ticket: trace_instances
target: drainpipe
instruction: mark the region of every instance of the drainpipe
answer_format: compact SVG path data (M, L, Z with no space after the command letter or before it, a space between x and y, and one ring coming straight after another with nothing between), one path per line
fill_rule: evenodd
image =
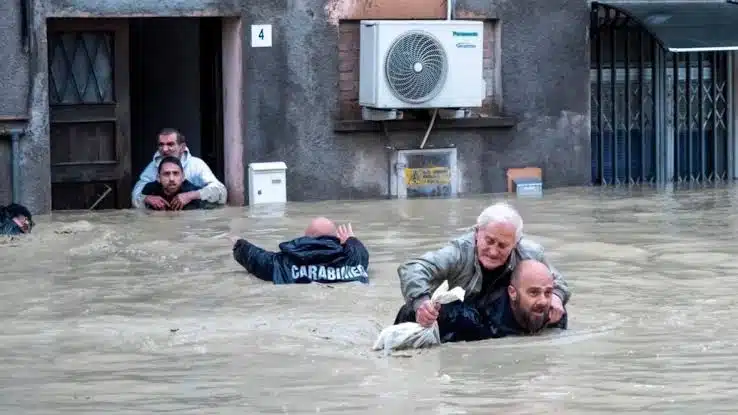
M11 158L12 172L11 170L12 193L12 199L13 203L20 203L20 159L19 161L20 145L19 143L22 132L18 131L13 131L11 137L12 143Z
M11 141L11 152L10 156L12 169L11 170L11 176L12 190L11 194L13 203L20 203L20 160L19 156L20 152L20 140L23 135L25 135L25 128L11 127L0 131L3 136L9 136Z
M20 8L21 16L20 33L24 52L28 55L29 61L27 104L27 110L29 115L31 114L33 91L37 65L37 55L34 43L35 37L31 28L33 27L33 15L34 11L33 0L19 0L18 4ZM0 135L9 135L11 142L11 167L12 199L13 203L20 203L21 192L20 187L20 138L26 134L26 126L21 127L17 124L19 120L13 120L11 126L0 129ZM30 123L30 117L24 118L25 124Z

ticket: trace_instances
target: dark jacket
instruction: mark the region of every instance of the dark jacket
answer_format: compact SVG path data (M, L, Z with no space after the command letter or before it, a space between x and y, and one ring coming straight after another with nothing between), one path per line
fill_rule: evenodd
M169 203L176 195L187 192L200 190L201 189L187 180L184 180L178 192L173 195L166 195L160 182L156 181L150 182L146 184L141 192L142 195L147 196L159 196L163 198ZM199 199L196 199L184 206L183 210L203 209L209 207L207 203ZM147 204L146 207L150 209L154 209ZM171 210L168 206L165 210Z
M10 218L0 218L0 236L12 236L19 235L24 233L20 227Z
M13 219L18 216L25 216L30 223L31 229L33 226L32 215L26 207L18 204L12 204L5 206L0 206L0 235L4 235L11 236L23 234L25 233L20 226L17 225Z
M450 287L460 286L465 290L467 298L475 298L483 290L484 274L477 255L475 232L471 231L454 240L439 250L427 252L419 258L408 261L398 268L401 289L407 303L412 303L416 309L421 303L430 297L432 292L447 280ZM547 265L554 278L554 293L561 298L563 305L567 304L571 294L565 279L546 259L543 247L539 244L524 236L512 251L503 273L504 280L509 281L513 271L519 262L526 259L534 259Z
M357 281L368 284L368 265L369 255L367 249L358 239L351 237L342 246L338 238L330 236L315 237L301 237L279 244L280 252L270 252L258 247L243 239L238 240L233 247L233 258L250 273L259 278L266 281L271 281L275 284L308 283L312 282L329 283Z
M459 301L441 306L439 313L438 322L440 338L442 343L450 342L473 341L504 337L512 335L526 335L530 333L519 324L514 316L506 288L499 290L490 297L491 301L483 302L463 302ZM394 324L416 321L415 311L411 304L404 304L399 311ZM568 316L566 312L559 322L546 325L547 329L553 328L568 329Z
M506 292L484 306L478 305L477 306L456 302L442 306L438 319L439 331L442 342L472 341L518 335L524 335L533 334L519 324L514 315L509 297ZM562 319L555 323L545 325L546 329L554 328L567 329L568 323L568 316L565 312Z

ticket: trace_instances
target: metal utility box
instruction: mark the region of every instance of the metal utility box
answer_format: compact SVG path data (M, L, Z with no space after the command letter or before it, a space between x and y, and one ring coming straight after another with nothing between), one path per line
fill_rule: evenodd
M287 167L284 162L265 162L263 163L253 163L249 164L248 174L249 200L250 205L270 203L287 203L286 190L286 171Z
M400 198L436 197L456 197L458 191L457 148L438 148L430 149L397 150L391 158L390 187L391 195Z
M513 180L515 187L515 192L518 197L530 197L539 198L543 196L542 182L540 178L517 178Z

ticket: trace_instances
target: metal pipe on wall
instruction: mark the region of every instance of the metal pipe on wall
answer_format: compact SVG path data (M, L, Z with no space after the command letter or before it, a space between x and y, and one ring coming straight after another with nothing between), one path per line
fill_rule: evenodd
M20 137L23 132L13 131L11 137L11 164L12 168L11 173L12 193L11 197L13 203L20 203L20 163L19 159L20 147Z
M0 130L0 137L9 137L11 142L11 151L10 155L11 169L11 199L13 203L20 203L20 196L21 192L20 187L20 161L19 157L20 151L20 139L25 133L25 128L11 128L13 127Z

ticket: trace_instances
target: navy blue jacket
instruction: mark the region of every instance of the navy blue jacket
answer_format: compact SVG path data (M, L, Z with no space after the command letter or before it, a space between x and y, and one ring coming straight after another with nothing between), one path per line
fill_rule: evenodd
M142 195L147 196L151 195L154 196L159 196L170 202L176 195L187 192L200 190L201 188L196 186L187 180L184 180L178 192L173 195L166 195L160 182L156 181L150 182L145 185L141 192ZM183 210L207 209L207 208L211 207L208 203L200 199L196 199L184 206ZM146 207L150 209L155 209L147 204ZM166 206L164 210L170 210L172 209Z
M24 233L22 229L10 218L0 218L0 235L9 236L13 236L20 235Z
M325 236L315 238L304 236L279 244L280 252L270 252L258 247L243 239L238 240L233 247L233 255L235 260L245 268L248 272L265 281L271 281L275 284L308 283L312 282L331 283L357 281L368 284L368 267L369 255L367 249L358 239L351 237L342 245L337 237Z
M514 316L509 298L505 289L498 297L482 306L463 303L459 301L449 304L443 305L440 311L438 320L440 337L442 342L472 341L504 337L512 335L525 335L530 333L518 323ZM568 316L566 312L558 323L548 324L544 328L552 328L567 329L568 323Z

